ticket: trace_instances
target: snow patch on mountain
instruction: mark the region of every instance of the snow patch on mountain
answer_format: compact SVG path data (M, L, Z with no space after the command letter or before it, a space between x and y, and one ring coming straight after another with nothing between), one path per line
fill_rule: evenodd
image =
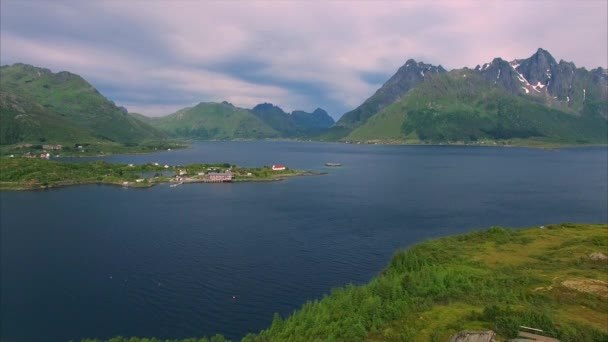
M526 79L517 69L517 68L520 64L519 65L516 61L512 61L511 63L510 61L510 65L516 73L518 78L520 82L524 83L529 86L530 86L529 82Z

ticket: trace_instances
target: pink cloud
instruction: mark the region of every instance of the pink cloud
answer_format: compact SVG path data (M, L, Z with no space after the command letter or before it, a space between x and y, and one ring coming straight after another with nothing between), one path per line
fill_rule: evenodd
M2 60L22 61L77 72L117 87L150 87L154 82L165 83L161 86L211 100L233 99L235 105L250 106L256 101L271 101L284 107L309 109L327 105L351 110L375 91L378 85L361 79L362 73L391 75L409 58L442 65L448 69L481 64L499 56L508 60L530 56L539 46L547 49L556 57L590 68L606 65L608 58L607 3L603 1L568 2L564 1L496 1L490 2L445 0L436 2L361 1L299 2L275 1L232 2L208 1L169 1L133 2L111 1L72 3L68 6L52 2L34 3L20 20L27 21L31 11L37 10L37 21L20 30L2 22ZM322 88L323 98L303 96L292 84L304 83ZM22 8L9 0L2 1L3 22ZM216 68L226 61L240 61L247 74ZM79 29L95 35L95 40L69 26L69 21L78 21ZM151 104L132 100L133 104L149 108ZM250 61L260 61L259 65L249 66ZM39 35L31 30L39 25ZM114 20L111 25L103 25L109 19ZM267 81L261 84L251 78ZM65 31L55 31L64 26Z

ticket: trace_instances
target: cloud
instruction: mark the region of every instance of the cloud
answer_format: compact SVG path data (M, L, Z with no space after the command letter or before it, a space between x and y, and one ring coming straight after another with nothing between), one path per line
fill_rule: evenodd
M162 114L201 101L229 101L238 106L250 107L260 102L272 102L287 110L325 108L336 117L357 106L369 96L409 58L442 65L448 69L481 64L499 56L509 60L531 56L539 46L547 49L558 59L564 59L589 68L605 66L608 58L607 3L601 0L580 2L552 1L440 1L436 2L360 1L303 2L277 1L229 2L159 1L27 1L3 0L0 4L0 59L2 63L25 62L57 70L68 70L82 75L107 96L118 103L150 115Z

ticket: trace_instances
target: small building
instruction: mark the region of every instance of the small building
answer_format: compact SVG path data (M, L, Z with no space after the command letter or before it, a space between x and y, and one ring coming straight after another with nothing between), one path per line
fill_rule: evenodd
M281 171L286 169L286 167L282 165L272 165L272 170L275 171Z
M50 154L48 153L42 153L40 156L40 158L45 159L50 159Z
M187 175L187 170L180 169L178 173L179 173L179 176L182 176Z
M43 149L50 150L60 150L62 149L62 145L58 145L47 144L43 145Z
M233 178L233 177L232 173L220 173L212 172L205 175L205 181L210 182L231 182Z

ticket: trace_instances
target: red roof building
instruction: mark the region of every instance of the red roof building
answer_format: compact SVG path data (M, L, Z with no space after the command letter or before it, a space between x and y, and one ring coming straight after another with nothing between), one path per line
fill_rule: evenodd
M281 165L272 165L272 170L274 171L278 171L285 170L286 168L285 166Z

